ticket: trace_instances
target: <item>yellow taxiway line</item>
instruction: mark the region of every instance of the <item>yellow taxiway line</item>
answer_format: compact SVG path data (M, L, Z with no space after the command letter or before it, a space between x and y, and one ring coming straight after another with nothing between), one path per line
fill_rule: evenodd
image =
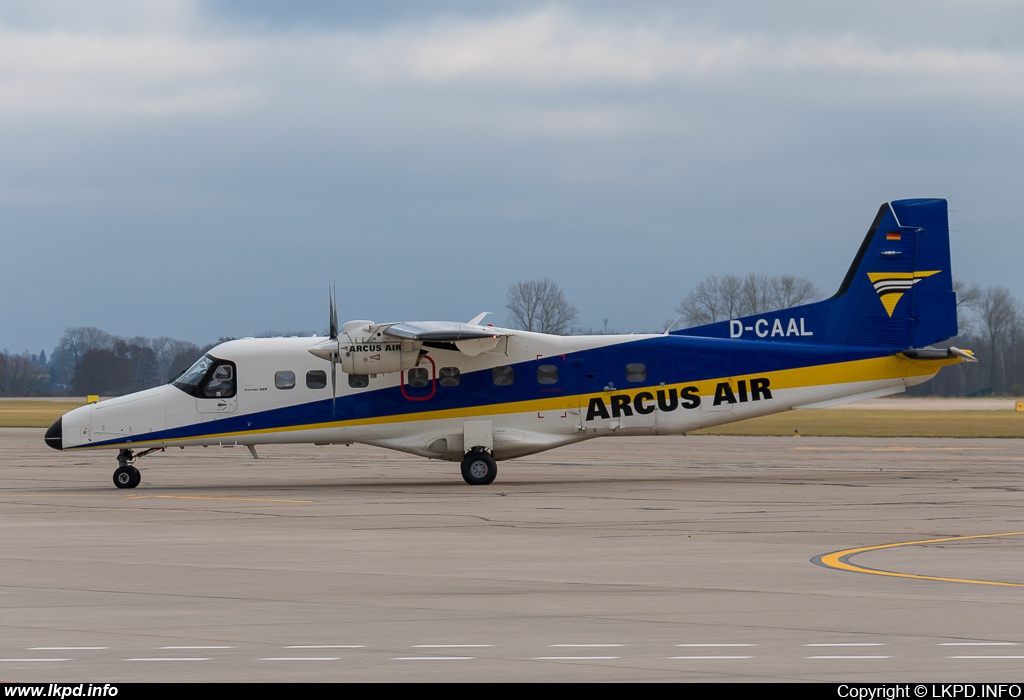
M251 498L231 497L193 496L157 495L135 495L133 496L127 496L124 500L153 499L169 499L192 500L225 501L261 502L276 503L312 503L315 501L309 500L286 499Z
M862 553L905 546L941 543L977 539L1018 536L1024 535L1024 532L1007 532L1003 533L948 537L892 543L848 549L830 553L813 558L812 562L825 567L845 571L903 578L934 581L1024 588L1024 583L1018 583L932 576L889 571L859 566L849 563L852 557Z

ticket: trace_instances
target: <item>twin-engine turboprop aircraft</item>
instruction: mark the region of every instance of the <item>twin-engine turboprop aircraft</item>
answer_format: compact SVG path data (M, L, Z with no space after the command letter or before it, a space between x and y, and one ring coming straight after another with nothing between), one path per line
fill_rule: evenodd
M368 444L461 463L462 477L471 485L492 483L497 462L596 437L615 435L669 435L796 408L821 407L895 393L933 377L943 365L975 360L968 351L931 347L957 334L956 302L950 271L947 202L939 199L913 199L883 203L838 292L825 301L658 335L556 336L481 325L485 313L467 323L349 321L339 329L332 298L330 338L248 338L221 343L167 385L73 409L47 429L45 443L58 450L117 449L119 465L112 478L118 488L135 488L142 478L133 463L142 456L174 446L245 445L257 457L256 446L276 443Z

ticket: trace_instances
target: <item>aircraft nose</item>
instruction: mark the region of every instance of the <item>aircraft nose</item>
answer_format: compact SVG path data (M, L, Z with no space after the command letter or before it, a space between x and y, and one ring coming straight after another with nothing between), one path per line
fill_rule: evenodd
M62 419L59 418L47 429L44 438L46 444L52 448L58 450L62 450Z

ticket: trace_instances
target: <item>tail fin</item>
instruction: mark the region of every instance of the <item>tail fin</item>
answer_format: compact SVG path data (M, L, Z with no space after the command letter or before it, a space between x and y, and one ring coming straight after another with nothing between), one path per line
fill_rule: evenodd
M923 347L957 335L956 300L951 278L947 202L942 199L908 199L882 204L841 286L834 296L821 302L707 325L675 332L682 335L741 338L754 340L882 347L898 350Z

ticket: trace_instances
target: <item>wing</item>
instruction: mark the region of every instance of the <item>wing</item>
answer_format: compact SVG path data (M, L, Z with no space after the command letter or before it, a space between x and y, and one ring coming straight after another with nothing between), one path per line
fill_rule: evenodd
M380 329L385 336L403 340L418 341L429 347L449 347L453 345L460 351L469 356L475 356L495 348L502 338L512 335L509 331L492 327L460 322L434 321L419 321L390 324Z
M381 330L385 335L404 340L438 341L453 342L465 340L502 337L510 334L506 331L490 327L481 326L458 322L432 321L419 321L415 322L403 322L389 325Z

